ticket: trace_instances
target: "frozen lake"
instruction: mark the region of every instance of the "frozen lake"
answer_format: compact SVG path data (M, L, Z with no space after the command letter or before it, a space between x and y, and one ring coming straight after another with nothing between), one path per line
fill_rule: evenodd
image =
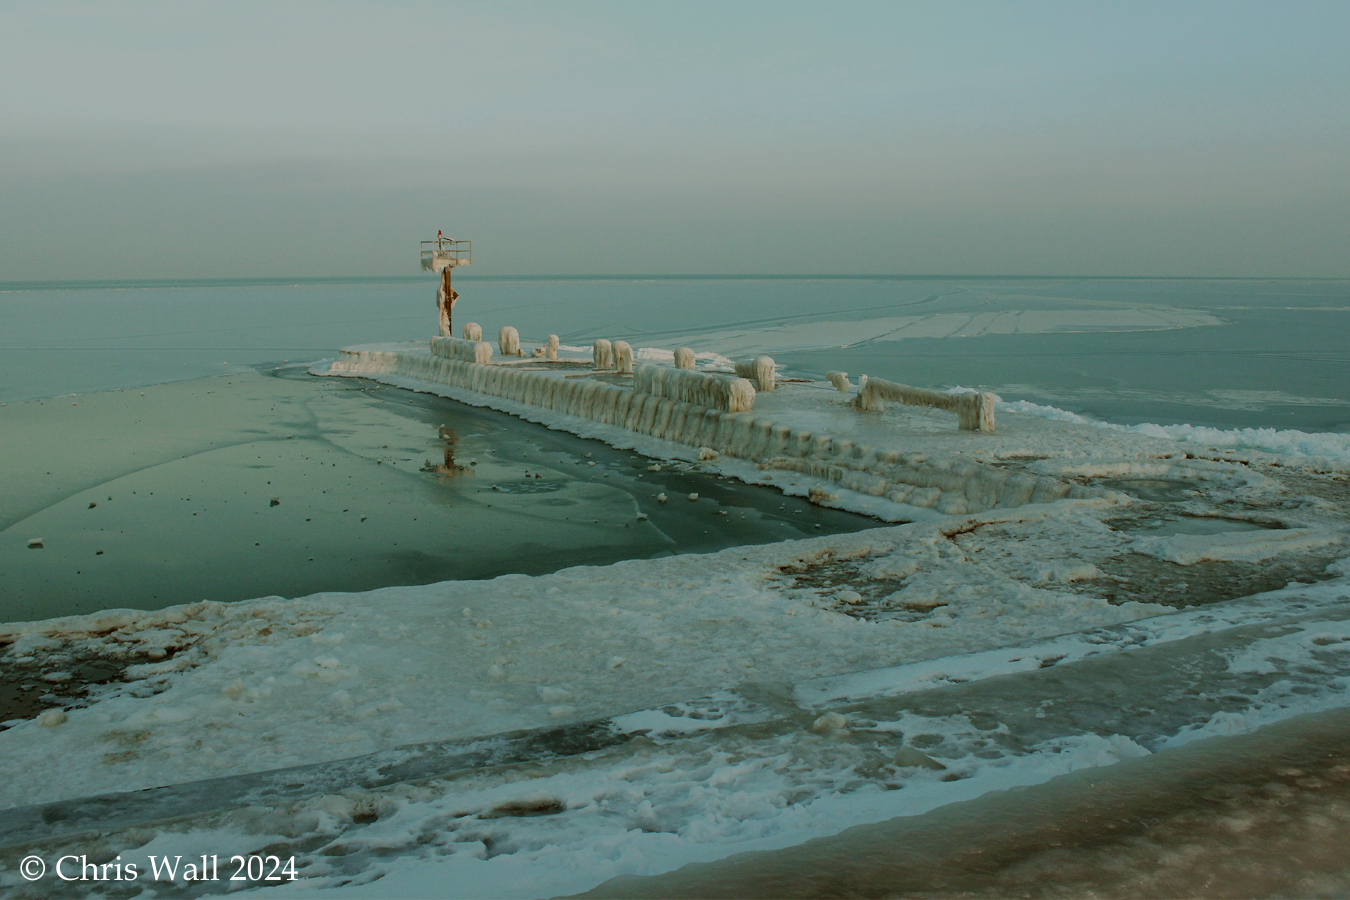
M222 846L297 855L308 890L334 896L720 895L785 884L783 893L942 894L1205 893L1208 870L1235 861L1270 893L1343 894L1346 870L1328 839L1345 821L1350 575L1346 281L664 278L463 280L456 319L581 345L600 335L644 346L774 356L789 377L842 369L932 388L975 387L1001 394L997 434L958 432L949 413L905 408L861 413L825 384L783 384L754 410L859 449L903 451L914 465L1072 483L1086 494L888 526L851 512L872 498L821 482L833 510L784 495L797 473L748 458L664 463L486 409L364 378L308 378L304 364L355 343L426 339L434 318L430 279L11 287L1 295L0 448L9 476L0 487L0 752L13 762L0 781L0 884L18 896L42 896L13 876L20 854L83 852L82 815L128 860ZM59 777L29 777L57 757Z

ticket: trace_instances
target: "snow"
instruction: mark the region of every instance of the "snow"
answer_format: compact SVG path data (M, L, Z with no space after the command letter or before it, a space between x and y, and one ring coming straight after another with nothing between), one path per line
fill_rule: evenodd
M1274 531L1248 531L1212 534L1182 534L1141 538L1131 546L1132 551L1186 566L1205 561L1234 561L1257 562L1288 553L1314 549L1340 543L1343 539L1343 535L1323 529L1290 529Z
M290 602L276 598L232 604L203 603L151 613L113 612L97 616L4 626L0 640L54 634L95 654L99 648L184 647L171 660L143 665L137 672L162 690L150 698L118 693L78 711L57 730L22 724L0 734L0 749L13 764L0 774L0 796L10 806L188 780L206 770L215 775L283 767L421 741L541 726L557 719L592 718L694 697L743 680L788 680L990 647L1169 612L1165 607L1135 603L1114 606L1103 600L1030 585L972 562L954 570L952 560L933 552L910 576L957 587L955 579L981 579L981 590L954 595L940 622L867 621L821 607L812 592L791 591L775 578L780 568L848 554L911 567L915 547L946 543L940 523L919 523L849 535L565 571L541 577L507 576L486 582L453 582L352 594L320 594ZM71 774L53 784L23 775L59 746ZM615 669L603 662L616 656L628 660ZM582 645L588 652L577 657L567 649Z
M1127 434L1137 434L1211 450L1221 448L1264 451L1301 461L1309 461L1329 471L1350 471L1350 433L1309 433L1293 429L1247 428L1226 430L1183 424L1163 425L1155 424L1123 425L1092 420L1065 410L1024 401L1007 402L1000 399L995 404L996 410L1075 424L1091 426Z

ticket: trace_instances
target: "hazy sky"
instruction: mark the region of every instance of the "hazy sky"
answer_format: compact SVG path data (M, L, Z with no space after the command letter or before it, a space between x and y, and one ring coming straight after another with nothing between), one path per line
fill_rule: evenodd
M474 274L847 273L1350 276L1350 2L1226 2L634 3L57 2L6 2L0 17L0 280L415 274L418 242L442 230L474 241Z

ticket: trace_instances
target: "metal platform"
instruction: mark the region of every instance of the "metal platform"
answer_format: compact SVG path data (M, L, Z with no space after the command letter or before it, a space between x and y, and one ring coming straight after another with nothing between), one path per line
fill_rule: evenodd
M438 239L421 242L421 269L430 271L439 272L449 267L471 265L471 241L458 241L446 238L436 238Z

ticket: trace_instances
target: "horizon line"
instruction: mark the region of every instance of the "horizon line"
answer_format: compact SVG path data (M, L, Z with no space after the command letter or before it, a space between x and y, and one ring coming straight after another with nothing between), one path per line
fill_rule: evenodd
M473 281L629 281L652 280L940 280L1081 280L1108 281L1333 281L1350 280L1350 276L1241 276L1219 275L1175 276L1171 275L931 274L869 273L845 274L727 274L723 273L689 274L636 273L630 274L598 274L472 275L465 273L458 278ZM429 281L436 277L428 272L414 275L285 276L191 277L104 279L43 279L0 281L0 293L39 289L87 289L101 287L158 287L239 284L299 284L400 282Z

